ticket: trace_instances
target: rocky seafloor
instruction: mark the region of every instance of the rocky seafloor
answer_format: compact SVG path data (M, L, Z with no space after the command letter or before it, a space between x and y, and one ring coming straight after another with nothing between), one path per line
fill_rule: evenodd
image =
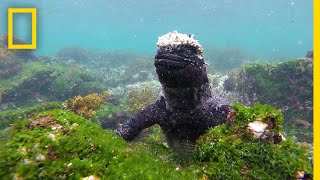
M117 51L96 51L73 47L64 48L53 56L37 56L31 51L8 51L5 42L5 34L0 39L0 112L0 179L46 179L51 178L64 179L77 178L91 179L224 179L294 179L303 174L311 178L312 170L312 155L313 123L312 116L313 60L308 58L294 59L279 63L255 63L235 49L208 54L209 77L215 91L228 100L237 111L234 125L221 125L211 129L198 140L196 152L189 162L182 161L168 146L158 126L152 127L142 132L135 141L128 143L112 132L134 113L154 102L161 88L156 76L152 57ZM248 124L257 121L266 123L270 121L276 122L272 132L282 133L286 139L278 144L269 140L257 139L247 129ZM243 65L246 61L251 63ZM237 58L241 59L240 64Z

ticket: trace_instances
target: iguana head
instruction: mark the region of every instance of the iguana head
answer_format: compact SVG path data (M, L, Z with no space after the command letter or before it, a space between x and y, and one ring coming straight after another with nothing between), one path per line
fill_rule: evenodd
M206 71L205 61L202 52L202 47L194 37L194 35L182 34L175 31L174 32L170 32L160 37L157 44L158 48L154 63L156 67L156 71L159 77L159 81L166 87L182 87L180 88L200 86L204 83L208 82Z

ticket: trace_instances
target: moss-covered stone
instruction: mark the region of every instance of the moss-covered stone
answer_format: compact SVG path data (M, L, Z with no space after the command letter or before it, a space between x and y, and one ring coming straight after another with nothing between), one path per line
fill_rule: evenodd
M300 122L306 122L310 123L310 127L303 129L299 129L304 133L296 134L299 140L312 141L312 135L313 113L312 109L313 89L313 65L312 59L301 59L275 64L253 64L247 65L235 72L231 73L227 81L225 81L225 89L231 91L236 92L240 103L248 105L251 105L257 102L264 104L269 104L281 110L285 117L286 120L284 128L288 130L287 132L292 134L290 130L292 124L299 125Z
M73 97L77 95L85 95L96 92L98 93L106 90L106 87L101 84L101 79L97 78L94 74L89 73L84 70L80 68L74 67L68 67L60 65L46 64L41 63L37 62L27 63L23 64L21 72L17 75L7 79L0 80L0 90L2 93L2 103L11 102L23 104L31 104L36 103L40 101L65 100L69 98Z
M61 103L59 102L51 102L49 103L44 103L37 105L25 108L20 109L16 109L10 110L0 111L0 130L4 129L8 127L16 121L18 120L19 121L34 115L42 111L61 107Z
M304 149L296 142L290 138L288 138L278 144L271 143L260 139L248 138L248 133L246 133L247 124L256 120L259 119L264 122L267 122L271 119L275 119L276 124L275 131L281 131L282 120L282 115L276 110L269 106L263 106L259 104L255 104L252 108L245 107L241 105L236 105L235 108L237 113L235 123L230 126L226 124L213 128L199 139L195 160L202 162L199 169L199 173L204 177L211 179L291 179L296 177L296 173L302 170L306 173L312 173L312 168L309 160L306 154L308 149Z
M206 60L209 65L208 72L211 73L217 73L217 71L222 72L227 72L240 67L241 65L254 62L257 59L254 57L252 57L247 54L240 49L236 48L230 48L220 49L214 48L210 48L206 50L205 57Z
M2 54L1 52L7 52L6 55L10 54L12 56L20 60L25 60L36 59L37 57L33 54L33 50L23 49L13 50L9 50L8 47L8 35L7 33L3 33L0 37L0 60L2 58L1 54ZM13 44L28 44L26 41L18 37L14 36L13 37Z
M283 117L279 112L270 106L256 104L251 108L240 105L235 105L236 115L235 121L230 125L224 124L211 129L199 139L194 159L188 163L179 161L167 144L159 126L153 127L143 132L140 139L130 143L126 142L112 131L104 130L97 124L91 122L71 112L59 109L48 110L27 116L21 115L24 120L16 121L14 125L9 128L0 131L0 179L21 178L25 179L42 178L78 179L84 177L94 176L104 179L237 179L279 179L294 178L298 170L307 173L312 173L312 169L307 156L308 148L300 145L290 138L277 144L267 141L254 138L247 130L247 124L257 120L267 123L274 123L272 131L276 134L282 130ZM112 111L108 104L99 107ZM17 117L14 114L11 118Z
M21 65L21 62L15 59L10 58L6 57L1 57L7 55L3 54L1 47L0 50L0 79L8 78L9 77L13 75L17 74L20 69Z
M29 119L15 124L9 139L1 143L0 154L0 178L11 179L14 177L33 178L64 178L68 179L86 177L92 175L109 179L152 179L158 177L161 179L193 179L194 174L185 170L177 171L175 164L164 162L153 154L147 152L144 148L137 144L128 144L121 138L117 136L111 131L104 131L97 125L72 113L61 110L50 110L52 111L43 112Z

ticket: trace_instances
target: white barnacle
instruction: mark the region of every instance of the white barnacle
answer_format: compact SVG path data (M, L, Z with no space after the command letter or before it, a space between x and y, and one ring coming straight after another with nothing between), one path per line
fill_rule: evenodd
M260 121L256 120L257 121L252 122L247 125L247 130L252 133L253 133L254 138L260 138L262 136L268 125Z
M35 158L36 161L41 161L45 160L45 156L41 154L37 154Z

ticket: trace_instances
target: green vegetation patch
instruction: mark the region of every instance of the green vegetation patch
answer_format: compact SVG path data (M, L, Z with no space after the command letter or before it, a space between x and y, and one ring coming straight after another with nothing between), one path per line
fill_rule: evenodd
M255 102L259 102L263 104L268 104L280 109L285 117L286 121L284 125L287 133L291 135L295 135L300 141L312 142L313 136L312 128L313 124L313 112L312 108L313 90L313 61L310 59L300 59L276 64L264 64L262 63L250 64L243 67L238 71L231 74L225 86L226 89L235 89L241 103L246 104L252 104Z
M9 78L0 80L0 92L2 99L2 103L13 102L24 105L28 104L32 101L36 101L30 104L39 103L38 101L57 100L64 100L79 95L86 95L94 92L99 93L105 91L106 87L102 85L102 79L92 73L90 73L79 67L73 67L54 64L46 64L38 62L23 63L22 65L20 73Z
M40 113L32 118L16 123L13 128L9 139L0 144L0 178L11 179L14 177L33 178L67 178L65 179L87 177L93 175L97 177L102 177L110 179L151 179L157 177L161 179L185 179L185 177L194 177L193 172L181 171L176 171L176 164L163 162L156 156L147 152L144 148L137 144L128 144L121 138L114 134L114 132L102 130L99 126L81 117L70 112L57 109Z
M236 113L235 121L231 125L225 124L212 128L205 134L199 138L195 154L192 160L187 163L179 161L167 144L159 126L155 126L140 134L144 139L128 143L111 131L102 129L99 125L73 113L60 109L56 109L40 112L26 119L18 121L11 127L0 131L0 179L10 179L15 178L32 179L36 178L45 179L51 178L70 179L77 179L92 176L104 179L222 179L279 179L294 178L299 171L312 174L312 168L307 155L309 151L307 146L301 145L289 138L277 144L264 140L256 139L246 131L248 122L259 121L266 123L273 122L274 126L271 130L274 134L282 131L283 116L271 106L256 104L250 108L238 104L234 106ZM110 109L106 104L104 108Z
M8 127L16 121L25 119L26 118L42 111L61 107L61 103L59 102L52 102L48 103L44 103L30 107L19 109L8 110L2 111L0 113L0 130Z
M279 179L294 178L297 172L302 170L306 173L312 173L312 169L309 158L306 155L308 151L307 147L302 148L299 144L290 138L288 138L278 144L274 144L270 142L258 139L250 138L246 132L246 124L258 120L268 123L272 119L274 119L276 126L274 129L275 133L280 132L283 119L282 115L276 110L270 106L256 104L251 108L240 105L236 105L235 107L237 114L234 124L230 125L230 126L226 124L210 129L208 133L199 138L197 151L195 157L196 161L201 161L201 167L198 172L200 174L204 177L211 179Z

